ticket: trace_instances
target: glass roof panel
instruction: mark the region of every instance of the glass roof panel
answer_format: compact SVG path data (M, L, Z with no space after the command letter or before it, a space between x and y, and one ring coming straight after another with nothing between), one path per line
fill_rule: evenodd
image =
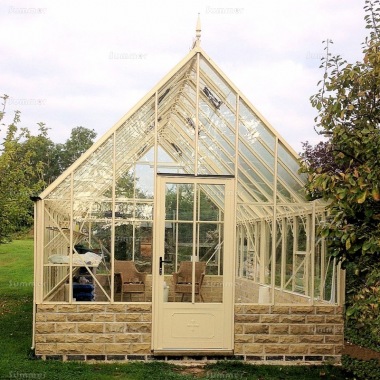
M74 183L74 198L92 198L101 195L106 196L105 193L112 187L113 175L113 134L108 139L95 150L74 172L73 185Z
M70 199L71 180L71 176L69 174L63 181L48 194L47 198L50 199Z
M219 95L220 99L224 104L228 104L233 110L236 109L236 93L225 81L211 66L202 56L200 60L200 65L201 77L205 78L209 78L210 81L214 83L214 89L218 89L217 95Z
M199 154L201 159L199 166L201 171L206 162L210 160L214 161L214 166L218 167L217 171L212 170L210 174L234 174L235 170L235 138L236 110L236 94L219 74L201 57L200 64L199 97Z
M255 113L249 109L248 105L240 98L239 103L239 124L242 123L245 127L246 132L239 136L240 139L244 139L243 138L249 142L255 141L259 136L272 152L274 152L275 144L275 137L273 133L269 130Z
M244 164L240 166L238 172L238 197L242 200L248 202L263 202L272 201L273 193L272 189L262 182L262 180L249 168L244 168Z
M195 156L194 149L195 145L194 138L195 124L194 122L196 113L195 108L196 97L195 88L195 77L196 57L194 57L158 91L158 111L159 129L158 142L171 158L174 161L187 173L194 173L194 168ZM166 170L161 170L161 172L166 172ZM179 171L174 169L175 172Z
M139 161L154 144L154 133L155 111L155 97L152 96L127 120L116 130L116 134L115 141L116 145L115 149L116 167L116 179L123 175L135 162Z

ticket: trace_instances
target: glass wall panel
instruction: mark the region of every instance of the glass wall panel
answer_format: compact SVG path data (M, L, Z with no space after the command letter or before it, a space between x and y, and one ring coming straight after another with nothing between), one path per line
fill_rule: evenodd
M43 268L43 297L46 301L69 302L70 295L68 283L70 268L70 228L71 224L69 207L70 202L54 200L45 201L44 235Z

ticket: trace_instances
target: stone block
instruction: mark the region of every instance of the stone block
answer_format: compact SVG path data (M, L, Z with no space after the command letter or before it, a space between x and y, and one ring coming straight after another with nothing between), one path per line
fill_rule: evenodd
M107 305L102 305L90 303L85 305L84 304L78 305L78 311L81 313L104 313L106 310Z
M310 346L305 344L303 344L291 345L293 344L289 345L289 354L297 354L308 355Z
M246 354L260 354L264 352L264 345L262 344L244 344L243 347L243 353Z
M55 332L58 333L75 333L77 330L77 324L75 323L57 323L55 326Z
M152 308L151 304L128 304L127 307L127 312L130 313L152 313Z
M318 314L322 314L326 315L327 314L331 315L335 314L336 308L335 306L329 306L325 305L327 306L316 306L316 313Z
M334 334L334 325L322 324L324 325L317 325L315 326L315 330L316 334L330 335Z
M234 351L235 355L238 354L244 354L244 350L243 345L244 344L235 342L234 345Z
M236 343L253 343L253 337L252 335L240 334L236 334L234 339Z
M341 315L327 315L325 318L326 323L343 324L343 316Z
M244 305L240 304L235 304L234 309L235 315L240 314L242 314L243 313Z
M282 316L281 314L280 319L280 323L287 323L291 324L298 323L302 324L305 323L306 319L306 317L305 316L297 315L286 315Z
M55 331L55 325L56 324L52 323L36 322L35 326L35 330L37 334L43 334L54 333Z
M68 313L67 316L67 321L70 322L91 322L93 319L93 314L87 313L89 314L73 313Z
M311 306L291 306L290 309L290 314L300 314L304 315L311 314L315 314L315 307Z
M62 305L57 305L57 312L64 313L76 313L77 311L77 305L69 304L66 304Z
M84 354L86 345L88 344L78 343L57 343L57 348L56 353L59 354L69 355L72 354Z
M45 312L47 313L52 312L56 312L58 306L63 306L61 305L44 304L41 304L37 305L37 313L41 313Z
M290 334L295 335L302 335L313 334L314 332L314 326L312 325L290 325Z
M94 322L114 322L115 314L113 313L100 313L98 314L94 314L93 319Z
M268 335L255 335L254 338L254 343L261 343L265 344L272 343L277 343L279 342L279 338L278 336Z
M323 344L319 345L311 345L309 351L311 355L317 354L320 355L328 355L333 354L335 353L334 349L334 345L328 345Z
M280 306L274 305L276 306L272 306L272 313L275 314L289 314L290 308L287 306Z
M152 315L151 313L149 314L141 314L141 321L144 322L152 322Z
M78 333L102 333L104 332L104 328L103 323L81 323L79 324L78 325Z
M246 315L247 314L270 314L270 305L245 305L244 310Z
M35 336L35 342L38 343L45 343L46 341L46 336L48 335L39 335L39 334Z
M49 322L66 322L66 314L62 313L49 313L45 315L46 317L46 321Z
M323 343L324 341L324 336L320 335L304 335L299 337L300 343L305 343L314 344Z
M42 322L46 321L46 315L47 315L49 314L41 313L36 313L36 314L35 318L36 322Z
M325 323L326 317L323 315L309 315L307 316L306 317L306 323L315 324L319 323L320 324Z
M242 334L243 332L243 326L244 326L243 324L239 324L235 323L234 328L234 333L237 334Z
M235 316L235 324L236 322L251 323L259 323L260 321L260 315L248 314L240 314Z
M151 348L150 344L146 343L132 343L130 346L131 353L136 354L150 354L151 352Z
M142 338L141 334L133 333L131 334L116 334L114 335L114 339L115 343L132 343L141 342L141 338Z
M105 354L105 347L108 345L101 343L88 343L90 344L86 344L84 348L83 353L88 354Z
M267 354L288 354L289 352L289 347L288 345L276 344L268 344L264 346L265 352Z
M244 327L244 333L247 334L268 334L269 332L269 325L257 324L246 324Z
M93 340L94 343L113 343L114 341L114 335L112 334L95 334Z
M61 334L47 334L45 335L46 343L64 343L65 341L65 335Z
M118 322L140 322L141 318L141 314L137 313L132 313L134 314L115 314L115 321Z
M152 338L151 335L152 334L148 334L149 333L145 334L140 334L141 336L141 342L146 343L151 343Z
M143 322L139 323L128 323L126 327L126 332L130 332L131 333L135 332L142 333L146 333L151 332L151 323L146 323Z
M109 304L111 305L106 305L106 312L111 313L125 313L127 308L128 307L124 304Z
M131 353L130 348L130 344L116 343L112 343L110 344L106 344L105 347L105 354L127 354Z
M331 335L333 336L325 336L324 339L324 343L331 344L343 344L344 338L343 340L343 336Z
M126 323L105 323L105 332L108 333L125 333L126 331Z
M280 316L278 315L260 315L260 322L263 323L279 323L280 321Z
M289 325L285 324L279 324L277 325L271 325L269 329L269 333L272 334L278 334L282 335L290 333L289 332Z
M57 344L55 343L36 343L35 347L35 351L36 355L49 355L56 354L57 352Z
M88 334L84 333L82 334L72 334L66 335L66 343L89 343L93 342L94 335L92 334Z
M278 338L278 343L283 344L296 344L300 342L299 336L289 335L280 335Z

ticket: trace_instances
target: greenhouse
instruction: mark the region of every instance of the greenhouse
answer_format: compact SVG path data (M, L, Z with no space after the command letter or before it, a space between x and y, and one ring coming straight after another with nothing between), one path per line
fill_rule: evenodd
M200 27L193 48L150 92L35 200L35 299L33 346L37 355L45 359L58 356L67 359L128 360L179 357L230 357L254 361L339 361L343 342L342 308L344 291L344 278L333 257L328 254L324 240L316 231L326 218L325 204L317 201L307 202L304 191L305 178L300 173L297 155L217 66L200 46Z

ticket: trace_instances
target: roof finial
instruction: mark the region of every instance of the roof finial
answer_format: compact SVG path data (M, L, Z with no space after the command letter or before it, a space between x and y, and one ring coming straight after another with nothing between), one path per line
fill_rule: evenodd
M198 16L196 28L196 39L194 44L194 48L196 46L200 46L201 30L201 24L200 17L200 13L198 13Z

